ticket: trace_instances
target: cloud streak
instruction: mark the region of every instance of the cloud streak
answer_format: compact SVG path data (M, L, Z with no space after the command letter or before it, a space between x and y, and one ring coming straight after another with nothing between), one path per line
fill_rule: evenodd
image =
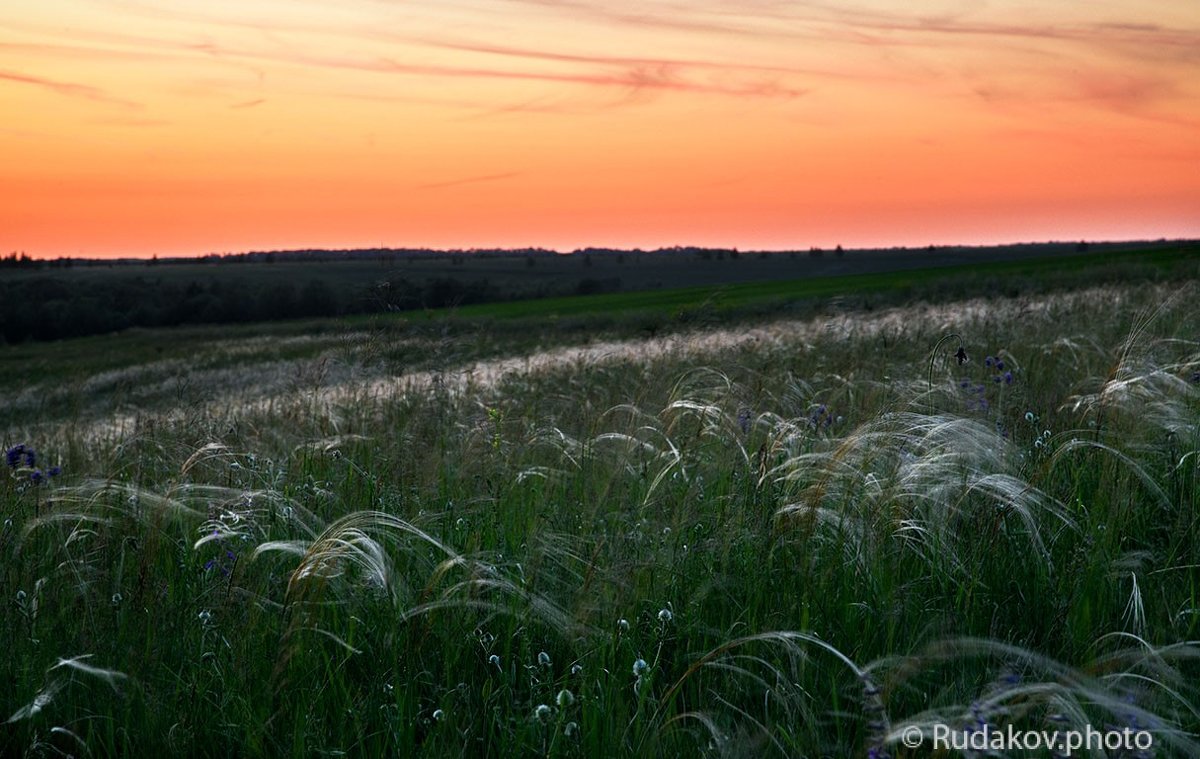
M463 178L453 180L429 183L417 185L415 189L424 190L433 190L453 188L466 185L475 184L496 182L514 178L521 175L521 172L507 172L502 173Z
M140 104L113 96L101 89L88 85L71 82L60 81L12 71L0 70L0 82L6 82L37 87L68 97L84 99L102 103L132 108L139 108Z

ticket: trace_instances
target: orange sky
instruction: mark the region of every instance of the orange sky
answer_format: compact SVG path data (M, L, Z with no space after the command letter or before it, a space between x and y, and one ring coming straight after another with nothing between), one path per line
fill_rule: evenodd
M0 5L0 253L21 249L35 256L166 255L305 247L412 246L452 247L713 245L770 248L1068 239L1200 237L1200 4L1193 0L1029 3L967 1L599 0L40 0Z

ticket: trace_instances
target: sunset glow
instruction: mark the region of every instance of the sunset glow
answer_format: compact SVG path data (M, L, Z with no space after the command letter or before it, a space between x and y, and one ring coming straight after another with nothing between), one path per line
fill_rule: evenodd
M873 0L850 3L697 0L686 2L607 0L349 0L339 3L304 0L42 0L0 6L0 253L21 249L34 256L142 256L310 247L524 247L712 245L766 248L1200 236L1200 5L1193 0L1018 4Z

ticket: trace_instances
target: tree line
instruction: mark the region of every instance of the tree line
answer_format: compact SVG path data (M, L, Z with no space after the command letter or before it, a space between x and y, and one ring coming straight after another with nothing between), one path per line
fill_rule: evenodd
M359 313L438 308L506 299L503 293L486 281L463 281L445 276L418 282L397 279L366 286L361 284L336 287L324 280L314 278L303 281L272 280L261 282L221 278L175 282L143 276L97 280L84 280L48 275L0 281L0 338L8 344L32 340L53 340L112 332L135 327L164 327L191 324L224 324L271 320L327 317Z

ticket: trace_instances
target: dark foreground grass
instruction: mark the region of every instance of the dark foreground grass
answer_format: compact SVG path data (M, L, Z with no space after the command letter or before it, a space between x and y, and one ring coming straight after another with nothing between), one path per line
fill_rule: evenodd
M143 409L139 424L113 437L78 424L24 427L38 460L19 458L0 486L4 655L1 754L193 755L924 756L899 745L904 727L942 721L967 729L1012 724L1033 729L1128 727L1153 731L1156 756L1196 756L1199 532L1200 356L1192 286L1140 286L1014 299L994 296L966 308L910 309L844 320L836 331L783 332L753 344L512 374L495 384L433 385L420 392L341 396L332 405L302 388L263 407L219 406ZM954 361L957 339L931 348L951 331L961 336L969 363ZM32 484L32 471L64 468L49 484Z

